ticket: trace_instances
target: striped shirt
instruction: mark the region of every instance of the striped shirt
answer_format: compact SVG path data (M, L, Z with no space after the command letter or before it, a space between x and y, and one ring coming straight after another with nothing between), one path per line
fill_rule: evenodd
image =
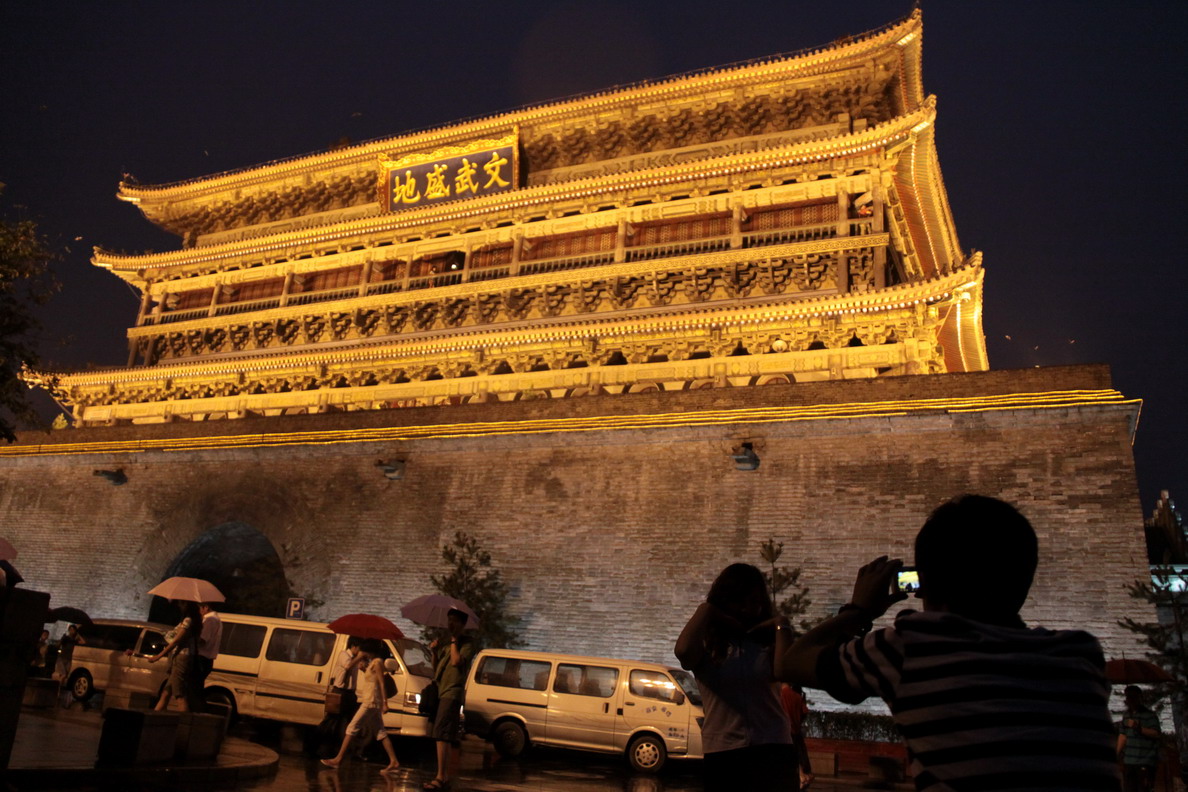
M1109 688L1104 676L1104 659L1098 641L1087 632L990 625L948 613L906 611L900 612L893 625L840 645L838 652L823 652L816 671L823 688L838 700L852 704L877 695L887 703L907 745L917 790L944 792L951 790L1119 790L1113 727L1107 706Z

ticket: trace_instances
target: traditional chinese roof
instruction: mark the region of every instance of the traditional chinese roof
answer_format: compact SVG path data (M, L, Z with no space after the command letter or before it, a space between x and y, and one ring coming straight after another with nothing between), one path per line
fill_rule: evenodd
M359 216L379 214L375 199L376 160L403 157L518 130L527 162L529 184L584 179L592 163L622 160L634 153L754 136L768 130L813 127L842 113L855 122L873 125L916 111L924 101L920 72L921 21L919 11L889 26L821 48L651 81L308 155L288 158L245 169L163 185L120 184L119 198L137 205L150 221L202 245L231 229L272 224L299 215L317 215L328 208L358 207Z

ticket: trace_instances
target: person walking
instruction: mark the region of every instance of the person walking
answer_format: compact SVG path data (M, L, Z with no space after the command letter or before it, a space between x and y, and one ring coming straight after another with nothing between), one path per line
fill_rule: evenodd
M726 567L713 583L705 601L700 604L680 634L673 651L683 667L694 674L702 694L704 714L702 733L704 754L703 769L705 792L773 791L797 790L800 783L788 770L799 765L788 719L780 702L774 670L774 657L788 650L790 630L786 617L776 615L761 571L752 565L737 563Z
M347 728L338 752L333 758L320 760L328 768L338 768L344 759L352 740L357 736L367 739L372 735L382 744L389 759L389 764L380 771L386 774L397 770L400 766L383 722L383 715L389 708L384 689L384 663L380 657L381 651L378 641L367 640L359 648L360 665L364 668L357 681L357 693L359 705Z
M69 707L72 700L70 692L65 685L69 679L72 665L72 658L74 650L77 645L86 645L86 640L80 635L77 625L70 624L66 632L59 641L58 654L53 678L62 686L61 697L63 707Z
M358 671L367 662L367 655L361 652L361 638L349 635L346 648L339 653L331 680L329 691L338 695L339 699L338 712L327 712L316 730L316 743L311 742L308 747L311 752L319 752L324 744L338 745L344 735L346 726L351 722L359 706L356 692Z
M780 697L782 706L789 719L791 735L795 746L798 760L799 790L806 790L810 787L814 778L805 740L803 724L808 714L808 707L801 688L781 682Z
M422 786L425 790L446 789L457 772L460 760L462 727L461 710L465 689L465 681L475 652L474 641L464 633L469 617L464 611L450 609L447 614L447 628L448 642L435 638L430 648L435 650L435 669L434 680L438 685L439 701L431 733L437 747L437 771L435 777Z
M1142 690L1133 684L1124 689L1126 709L1118 738L1117 748L1123 771L1123 792L1151 792L1155 787L1160 746L1161 732L1157 716L1145 703Z
M179 709L184 712L190 711L195 698L194 691L197 676L196 667L198 640L202 619L197 603L188 601L173 601L182 613L182 619L176 627L166 635L167 643L159 653L149 658L149 663L155 663L167 655L170 659L170 676L155 707L159 711L167 710L171 699L177 697Z

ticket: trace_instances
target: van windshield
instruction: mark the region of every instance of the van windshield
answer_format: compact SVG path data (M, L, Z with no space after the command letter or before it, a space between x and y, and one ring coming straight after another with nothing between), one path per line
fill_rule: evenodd
M668 670L676 682L679 684L691 703L699 706L703 703L697 683L693 676L684 670L680 669L669 668Z
M410 638L402 638L393 642L410 674L432 678L433 674L432 656L428 648L420 642Z

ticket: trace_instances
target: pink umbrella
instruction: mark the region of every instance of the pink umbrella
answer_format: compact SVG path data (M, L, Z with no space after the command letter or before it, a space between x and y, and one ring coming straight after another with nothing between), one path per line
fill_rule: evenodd
M225 597L213 584L201 579L175 576L167 579L148 591L149 594L173 600L181 600L201 603L206 602L225 602Z
M447 626L447 615L449 610L453 609L461 611L467 614L468 618L466 629L470 630L477 629L479 625L479 619L472 609L462 601L440 594L431 594L414 599L401 608L401 614L405 617L416 623L427 626L443 628Z

